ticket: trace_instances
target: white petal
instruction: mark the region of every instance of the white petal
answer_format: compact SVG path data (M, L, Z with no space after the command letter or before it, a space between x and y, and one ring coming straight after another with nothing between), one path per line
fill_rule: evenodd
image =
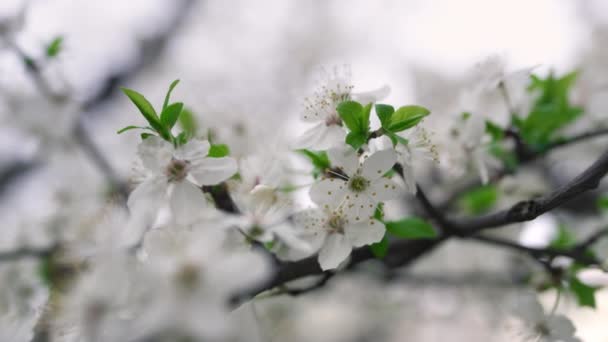
M345 227L345 234L348 238L351 244L355 247L360 247L365 245L369 245L381 241L385 233L385 227L378 221L373 219L369 219L364 222L359 223L349 224Z
M313 252L313 248L311 244L305 239L298 236L297 231L291 225L287 224L282 224L274 227L272 229L276 236L290 248L295 249L303 253L309 254Z
M296 139L292 146L295 149L310 148L316 145L325 137L326 133L326 126L325 122L321 122L316 125L308 129L300 136Z
M342 126L336 125L329 125L331 126L326 126L325 133L317 143L313 145L314 149L319 150L326 150L334 147L344 145L346 137L346 132Z
M199 218L207 206L207 201L201 189L188 181L184 180L175 184L170 197L170 204L173 216L176 222L185 224L190 223Z
M312 185L309 192L311 200L322 208L330 210L337 207L343 202L346 191L346 183L344 180L333 178L322 180Z
M294 223L298 231L298 237L306 241L310 245L312 250L316 251L320 249L327 235L327 229L325 226L327 217L323 210L319 209L308 209L294 214Z
M404 182L406 188L411 194L415 194L417 190L413 167L411 158L411 154L407 153L408 154L402 153L401 156L402 156L401 165L402 163Z
M538 248L547 248L558 235L558 227L559 225L555 217L550 213L546 213L531 221L524 223L518 240L523 245L527 247Z
M144 210L147 212L156 213L166 195L168 184L166 178L162 177L155 177L147 180L137 186L130 194L127 203L129 210L133 211L140 210Z
M173 146L168 142L157 136L150 136L142 141L138 146L138 151L137 153L141 160L145 168L156 173L161 173L171 160L173 151Z
M174 156L178 159L182 160L195 161L199 160L207 156L210 148L209 142L204 140L199 140L193 139L184 145L179 147L174 153Z
M365 191L371 198L377 202L380 202L394 199L399 197L400 193L400 189L397 187L396 183L391 180L387 178L383 177L372 182L369 188Z
M347 238L342 234L338 234L334 233L329 235L319 253L318 260L322 270L327 270L336 268L350 255L352 248Z
M551 337L556 338L570 338L574 336L576 329L572 322L566 317L560 314L558 315L548 317L547 321L547 325L551 333Z
M375 102L381 100L389 95L391 90L390 86L386 85L374 90L365 92L355 93L352 94L353 99L364 104Z
M192 165L190 173L200 185L214 185L226 180L232 176L237 172L237 163L235 159L230 157L224 157L220 158L205 158Z
M354 149L349 146L341 146L343 147L332 148L327 151L332 167L338 167L342 169L348 176L354 175L356 171L359 166L359 158L357 153Z
M483 152L481 149L477 148L473 151L473 161L477 169L480 176L481 181L484 185L488 183L489 179L488 169L486 164L484 160Z
M338 210L343 213L346 217L353 222L360 222L370 218L373 214L378 203L365 193L354 193L350 192L345 196L345 200L343 204Z
M362 168L362 176L368 180L372 181L381 177L393 167L396 162L397 157L395 151L391 149L387 149L385 150L377 151L366 159L363 163Z
M604 286L608 286L608 273L603 271L599 269L585 269L577 272L577 278L583 283L589 286L599 287Z

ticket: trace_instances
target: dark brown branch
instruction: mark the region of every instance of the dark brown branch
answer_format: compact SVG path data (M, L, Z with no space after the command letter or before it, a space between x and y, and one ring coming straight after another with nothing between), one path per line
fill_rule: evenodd
M582 242L575 247L578 251L583 252L584 252L589 248L591 247L604 237L608 237L608 229L600 229L594 233Z
M485 243L525 252L536 259L544 257L552 258L559 257L567 257L572 259L583 265L599 265L600 261L596 258L590 255L586 254L586 250L580 250L576 247L568 250L564 250L551 248L536 248L524 246L512 241L507 240L494 237L491 237L480 235L469 236L470 239L480 241Z
M450 220L451 224L460 229L473 233L486 229L498 227L513 223L528 221L533 219L544 213L553 209L581 194L590 190L597 188L601 179L608 173L608 152L605 152L602 156L582 173L570 182L551 193L545 196L535 199L519 202L508 209L487 215L471 218L454 219Z
M418 197L430 216L438 223L456 229L467 236L476 236L475 239L485 239L474 234L482 230L501 226L513 223L531 220L543 213L553 209L582 193L596 188L601 180L608 172L608 152L606 152L594 163L582 173L569 183L546 196L538 199L521 202L509 209L485 216L471 218L457 219L445 218L428 200L422 191ZM323 273L317 261L317 257L313 256L299 261L282 264L270 280L258 287L237 297L234 301L239 302L262 292L303 277ZM398 240L391 244L383 262L390 267L404 266L430 251L447 239L446 234L435 240ZM365 246L352 251L349 267L373 258L371 251ZM507 242L496 242L504 246L511 245ZM554 251L543 251L548 254ZM509 246L513 248L523 248L519 247ZM440 227L445 230L445 226Z
M15 261L23 259L32 258L36 258L40 259L48 256L58 250L58 246L52 245L54 246L35 248L37 247L22 247L14 250L8 251L0 251L0 261L4 262L11 261Z
M321 288L326 285L329 280L335 275L335 272L325 271L318 280L311 285L303 288L289 288L286 286L279 291L278 294L287 294L291 296L297 296L308 293Z
M602 129L596 131L588 132L566 138L555 142L547 146L541 151L532 152L526 147L517 147L519 143L523 143L516 132L508 130L504 131L507 136L515 135L514 137L516 144L516 152L518 159L521 164L527 164L557 149L586 141L597 137L608 136L608 129ZM474 188L482 185L478 178L459 187L441 203L436 206L441 210L448 209L461 195ZM495 182L511 172L507 170L501 170L491 176L491 182Z

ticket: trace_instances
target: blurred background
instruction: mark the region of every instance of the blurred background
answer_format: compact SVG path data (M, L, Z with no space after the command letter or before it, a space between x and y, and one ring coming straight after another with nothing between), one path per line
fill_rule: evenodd
M596 120L576 128L583 130L607 119L608 102L602 94L608 84L608 3L600 0L436 0L338 1L230 0L218 1L186 0L0 0L0 54L0 215L3 219L0 247L9 249L20 244L43 244L72 212L89 212L101 201L108 172L117 179L129 179L139 135L115 133L124 126L144 123L118 87L135 88L159 106L171 81L182 80L173 95L194 111L203 127L213 129L219 140L228 142L234 155L241 156L263 149L272 149L300 133L299 115L304 97L311 93L319 66L351 65L355 91L374 89L389 84L392 90L385 103L423 105L433 110L428 125L439 136L446 127L445 119L474 65L493 55L503 58L509 71L532 67L537 72L583 70L579 100L591 109ZM458 241L452 242L386 281L379 277L344 275L336 278L325 291L296 298L277 298L257 302L253 310L258 313L258 328L270 341L309 340L312 326L324 332L318 341L354 341L364 335L390 341L439 341L448 336L455 341L495 341L504 329L504 302L519 291L513 283L513 264L520 262L507 252ZM561 307L573 320L583 341L607 341L608 292L598 293L599 310L581 309L565 300ZM605 145L606 140L550 157L546 165L558 170L557 183L585 167ZM49 86L70 99L56 104L44 97L22 56L32 57ZM536 185L539 193L552 186L541 174L525 173L510 182ZM378 313L375 317L347 319L350 311L363 306ZM62 37L62 49L56 58L45 60L48 46L58 37ZM100 166L83 143L97 147L109 164ZM76 120L91 141L72 138L72 125ZM559 219L591 226L574 213L565 211ZM297 305L305 320L283 315L288 305ZM356 288L365 288L370 298L348 296ZM353 336L332 336L326 331L354 331ZM551 304L556 294L548 292L545 299ZM500 206L515 201L506 197ZM559 162L570 155L568 165ZM593 88L593 96L583 90Z

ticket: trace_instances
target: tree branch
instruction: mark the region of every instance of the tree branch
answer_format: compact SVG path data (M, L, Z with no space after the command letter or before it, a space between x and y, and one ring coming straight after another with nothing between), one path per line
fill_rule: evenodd
M548 195L535 199L519 202L508 209L487 215L472 218L454 219L450 220L451 224L460 229L465 230L472 234L485 229L498 227L513 223L528 221L533 219L544 213L553 209L581 194L590 190L597 188L601 179L608 173L608 150L594 163L578 176L568 183Z
M513 223L531 220L543 213L553 209L582 193L597 187L600 181L608 172L608 151L587 169L569 183L546 196L533 200L521 202L508 209L489 215L471 218L457 219L445 218L441 212L435 208L422 191L419 192L418 198L429 215L439 223L455 229L461 234L479 240L488 238L473 235L484 229L493 228ZM272 278L258 287L253 289L234 298L234 302L239 302L262 292L303 277L323 273L318 263L316 255L298 261L281 264ZM446 234L434 240L399 240L390 244L387 254L383 261L388 267L397 267L406 265L432 250L448 238ZM353 250L348 268L357 264L374 258L369 248L366 246ZM525 247L507 241L497 242L492 243L520 249ZM543 250L542 252L551 254L558 252L551 250ZM530 249L526 249L527 253L534 252ZM441 226L444 231L446 226ZM539 254L541 251L533 251Z
M598 259L585 253L587 249L579 250L578 246L571 249L565 250L550 248L536 248L524 246L512 241L498 238L481 235L474 235L469 237L470 239L480 241L492 245L499 246L524 252L529 254L535 258L547 257L551 258L560 257L567 257L572 259L581 264L588 265L597 265L601 263Z

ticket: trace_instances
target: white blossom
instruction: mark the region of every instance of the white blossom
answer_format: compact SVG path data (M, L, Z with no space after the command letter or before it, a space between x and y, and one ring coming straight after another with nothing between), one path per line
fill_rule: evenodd
M371 217L379 203L396 198L399 194L399 190L394 182L384 176L394 165L396 161L396 155L394 151L389 149L375 152L360 163L359 158L356 151L349 147L329 149L328 153L332 166L338 169L342 174L333 178L324 179L312 185L309 193L311 200L324 209L339 208L343 211L345 217L354 222L365 221Z
M361 220L357 220L349 219L345 214L343 204L335 207L332 203L328 203L321 209L309 209L296 214L294 219L296 223L302 230L301 237L309 241L310 244L319 250L318 260L322 269L325 270L336 268L349 256L353 248L375 243L381 240L385 234L385 229L382 223L371 217Z
M575 335L576 329L570 320L563 315L554 313L546 313L543 308L534 295L524 295L517 299L513 309L513 313L520 321L522 325L519 334L525 341L544 342L581 342Z
M323 150L340 145L345 141L346 132L343 127L343 123L336 109L341 102L352 100L358 101L366 104L377 101L387 96L390 91L389 87L385 86L373 91L362 93L352 93L353 87L351 79L351 70L347 65L342 68L335 67L330 71L322 69L320 82L313 95L305 99L304 111L301 114L301 119L305 122L315 125L303 133L297 140L294 147L299 148L312 148L318 150Z
M229 157L216 158L206 157L211 145L206 141L192 140L182 146L176 148L168 142L156 136L152 136L142 141L139 146L138 153L143 169L139 170L139 177L141 182L129 197L128 206L132 209L138 207L147 209L151 214L155 214L163 199L168 197L169 203L173 216L177 221L186 223L200 216L207 204L207 200L199 186L218 184L236 173L237 167L236 161Z

